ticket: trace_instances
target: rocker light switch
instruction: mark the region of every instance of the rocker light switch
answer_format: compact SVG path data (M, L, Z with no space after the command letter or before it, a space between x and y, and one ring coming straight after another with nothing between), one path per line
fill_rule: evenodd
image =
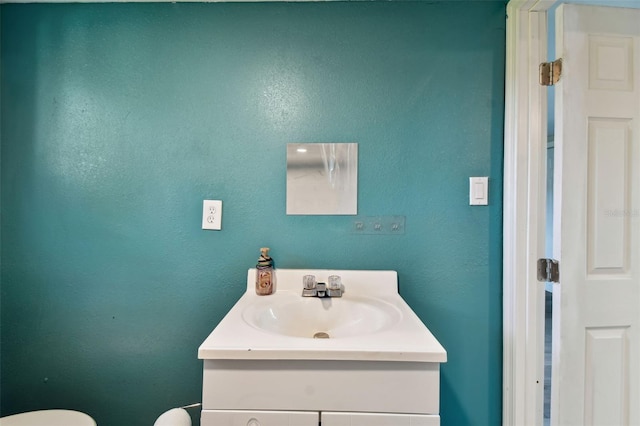
M469 199L470 205L488 205L488 177L470 177L470 188Z

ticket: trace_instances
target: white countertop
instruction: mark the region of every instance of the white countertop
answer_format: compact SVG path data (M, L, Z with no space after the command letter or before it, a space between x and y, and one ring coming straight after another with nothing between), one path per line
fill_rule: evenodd
M444 363L447 359L446 351L397 292L397 272L391 271L310 270L276 269L276 292L268 296L257 296L254 289L255 269L249 269L247 277L247 290L198 349L199 359L332 360L392 361ZM357 335L325 339L315 339L308 337L295 337L276 333L259 328L245 321L243 314L256 306L295 302L299 299L301 303L323 303L322 299L302 297L302 275L315 274L319 282L326 282L329 275L340 275L345 289L342 299L334 302L339 303L359 300L363 297L384 301L395 313L393 322L377 331ZM324 303L332 303L325 299Z

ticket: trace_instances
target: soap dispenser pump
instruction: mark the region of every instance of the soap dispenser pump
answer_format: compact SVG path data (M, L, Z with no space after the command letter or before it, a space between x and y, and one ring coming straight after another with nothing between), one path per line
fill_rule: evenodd
M256 282L255 289L257 295L268 295L273 294L275 287L275 272L273 260L269 255L269 247L260 248L261 253L256 266Z

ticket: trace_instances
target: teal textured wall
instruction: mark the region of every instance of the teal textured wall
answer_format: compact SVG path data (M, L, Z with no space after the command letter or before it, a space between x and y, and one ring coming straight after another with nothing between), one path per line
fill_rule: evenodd
M1 6L2 110L1 229L1 406L2 414L47 407L75 408L91 414L101 426L148 425L165 409L200 400L201 366L196 349L244 291L246 269L254 265L259 247L269 245L279 268L395 269L399 272L401 294L447 349L450 361L442 368L442 425L500 425L501 407L501 214L505 2L477 2L416 2L164 4L6 4ZM406 215L406 234L399 236L350 235L352 216L285 216L285 149L288 142L346 141L359 143L359 215ZM210 198L224 200L223 231L201 231L201 200ZM491 204L487 207L468 206L468 176L490 176Z

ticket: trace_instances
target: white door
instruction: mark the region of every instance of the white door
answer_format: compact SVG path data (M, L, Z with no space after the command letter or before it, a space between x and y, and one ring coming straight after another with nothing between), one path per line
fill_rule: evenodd
M553 425L640 425L640 68L640 10L577 5L561 5L556 14L557 55L563 59L562 77L556 85L555 173L554 222L558 234L554 234L554 255L560 262L560 282L554 289L553 369L551 415Z

